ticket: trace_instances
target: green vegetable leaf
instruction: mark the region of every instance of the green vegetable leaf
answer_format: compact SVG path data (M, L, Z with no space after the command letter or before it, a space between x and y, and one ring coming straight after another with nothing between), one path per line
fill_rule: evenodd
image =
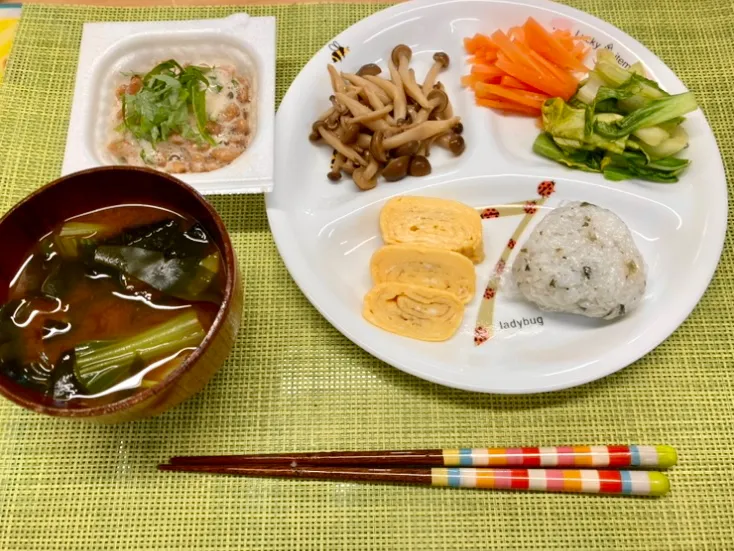
M217 143L206 130L207 116L205 108L205 92L203 89L197 88L198 82L192 85L191 95L193 110L196 118L198 130L202 137L213 146L217 146Z
M674 183L678 181L678 175L689 165L689 161L682 159L671 158L659 161L649 162L645 154L641 152L626 151L622 154L608 154L601 163L603 175L610 180L617 180L633 178L663 183Z
M684 116L698 107L692 92L670 96L657 83L645 77L641 64L636 64L628 70L620 67L611 51L598 51L596 65L567 104L562 98L550 98L541 107L543 132L534 141L533 152L569 167L591 172L601 172L606 179L614 181L637 179L663 183L677 182L679 176L689 165L690 161L672 157L688 145L688 137L681 125Z
M209 81L205 75L210 71L208 67L189 66L185 68L174 60L168 60L155 67L142 77L142 88L135 94L125 94L122 99L122 112L124 125L136 139L149 141L154 147L174 134L180 134L185 137L217 145L205 128L207 120L205 100L205 92L209 85Z
M157 74L152 77L150 81L160 81L164 83L168 86L172 88L177 89L181 87L181 83L177 79L170 76L166 74Z
M198 346L207 333L199 321L195 311L189 310L172 319L133 336L117 341L109 342L95 341L78 345L75 349L74 375L87 393L95 394L106 391L143 368L146 363L172 355L186 348Z
M576 109L566 104L562 98L554 98L546 100L541 109L542 115L542 125L544 130L553 136L583 141L585 136L586 119L585 115L586 109Z
M550 134L546 133L541 133L537 137L533 145L533 151L537 154L545 157L565 165L571 168L575 168L590 172L601 172L601 166L600 168L601 155L593 151L579 150L574 151L561 149L554 141Z
M690 92L666 97L652 101L645 106L634 111L620 120L613 123L605 123L597 121L595 125L595 131L604 137L615 138L626 136L641 128L655 126L693 111L698 107L694 95Z

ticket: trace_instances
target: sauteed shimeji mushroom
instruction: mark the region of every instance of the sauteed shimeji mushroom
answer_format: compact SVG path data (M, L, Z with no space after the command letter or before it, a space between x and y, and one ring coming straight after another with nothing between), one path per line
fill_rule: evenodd
M454 115L453 107L443 85L437 80L440 73L449 66L449 56L442 51L433 55L434 62L421 84L416 79L415 72L410 66L412 51L408 46L401 44L394 48L387 62L387 72L374 63L364 65L355 73L340 72L332 64L327 66L333 93L330 97L331 107L319 116L313 124L309 138L312 142L327 144L334 152L328 178L338 182L346 172L361 190L374 189L380 176L387 181L396 181L408 176L424 176L431 173L430 150L435 145L445 149L455 156L461 155L465 149L461 119Z

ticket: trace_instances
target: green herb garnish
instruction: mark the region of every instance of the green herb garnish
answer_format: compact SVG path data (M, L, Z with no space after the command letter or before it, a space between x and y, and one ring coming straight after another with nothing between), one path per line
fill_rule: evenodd
M122 98L123 123L136 139L149 141L153 146L177 133L185 137L207 142L214 146L218 144L206 130L207 116L205 106L205 91L210 85L205 75L210 69L206 67L191 66L184 68L174 60L168 60L156 66L142 78L142 88L135 94L125 94ZM190 113L194 114L196 121L196 129L192 128L189 118Z

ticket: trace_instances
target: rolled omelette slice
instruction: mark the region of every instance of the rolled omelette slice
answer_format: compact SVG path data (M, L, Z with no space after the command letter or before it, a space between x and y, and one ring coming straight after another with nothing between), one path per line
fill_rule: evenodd
M401 196L390 199L383 207L380 214L380 229L385 244L416 244L450 250L465 256L475 263L480 263L484 258L481 218L479 212L457 201L430 197L410 196Z
M474 266L468 258L456 252L422 245L399 244L397 245L386 245L377 250L371 258L370 269L374 284L389 282L399 282L446 291L456 295L462 303L468 304L474 296L476 277Z
M425 341L443 341L449 339L458 329L462 321L465 306L453 293L399 282L385 282L374 286L364 298L363 315L367 321L384 330L403 336Z

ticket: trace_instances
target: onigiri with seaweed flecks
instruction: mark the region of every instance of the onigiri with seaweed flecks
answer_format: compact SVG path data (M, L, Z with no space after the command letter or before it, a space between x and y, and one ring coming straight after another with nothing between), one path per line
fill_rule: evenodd
M514 262L512 272L517 287L523 297L545 311L577 314L593 318L613 319L631 312L640 302L646 289L646 270L642 256L635 244L630 230L615 213L587 202L571 202L556 208L541 220L521 248Z

